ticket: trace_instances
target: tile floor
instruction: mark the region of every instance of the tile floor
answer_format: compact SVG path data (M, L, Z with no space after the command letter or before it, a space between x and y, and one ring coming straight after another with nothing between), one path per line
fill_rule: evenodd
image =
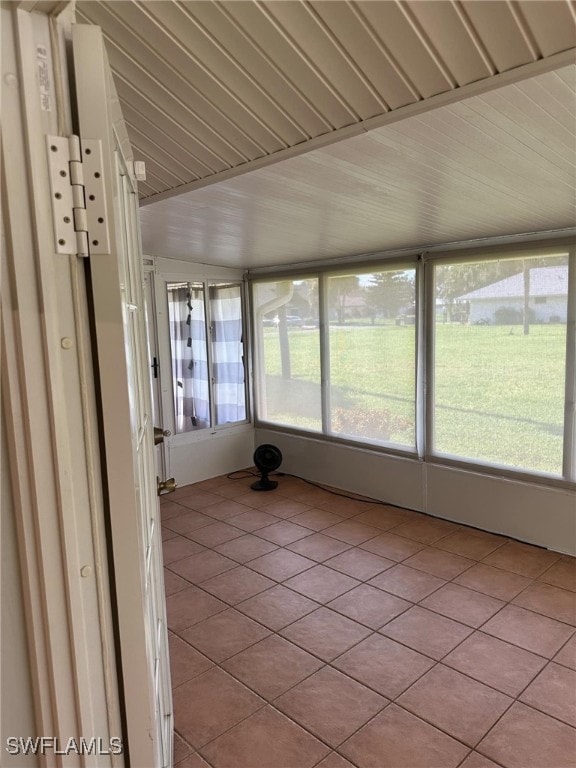
M175 724L175 764L180 768L474 768L563 768L576 765L576 559L406 510L343 498L290 477L281 478L277 491L259 494L248 489L253 478L232 480L220 477L182 488L162 500L161 507Z

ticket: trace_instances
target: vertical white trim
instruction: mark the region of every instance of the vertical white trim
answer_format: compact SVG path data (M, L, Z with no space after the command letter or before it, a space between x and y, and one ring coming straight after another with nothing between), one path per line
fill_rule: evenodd
M320 390L321 400L322 434L331 434L332 430L331 423L332 419L331 396L330 373L330 335L327 294L328 290L328 276L325 272L316 276L318 281L319 311L319 334L320 356L320 371L321 385Z
M428 325L426 321L426 308L428 303L426 299L426 276L427 268L423 259L419 259L415 267L416 285L416 307L415 374L415 417L416 421L415 430L416 451L419 458L423 459L426 453L427 438L426 419L427 366L427 353L429 346Z
M7 241L7 258L2 270L9 288L2 296L2 377L9 455L16 510L31 669L34 691L37 734L55 736L61 739L121 736L107 589L107 564L103 541L102 507L97 489L99 469L90 426L94 408L88 370L90 360L81 341L88 335L86 316L78 309L86 292L74 261L55 254L44 135L53 134L66 122L65 87L54 88L53 54L60 62L64 45L58 23L37 12L32 14L16 7L2 8L3 68L2 99L6 112L2 137L2 192ZM93 766L124 765L122 757L86 756L81 764ZM41 103L36 72L40 54L48 79ZM49 753L42 762L53 767L63 763L60 757Z
M566 341L566 384L564 424L565 428L564 436L563 473L568 480L576 481L576 348L576 248L570 248L568 272L568 295Z

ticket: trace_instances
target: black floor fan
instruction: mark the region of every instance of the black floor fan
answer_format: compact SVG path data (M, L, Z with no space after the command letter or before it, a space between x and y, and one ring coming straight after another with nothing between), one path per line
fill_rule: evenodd
M261 473L260 479L251 484L251 489L257 491L269 491L274 489L278 486L278 482L269 479L269 473L275 471L280 467L282 460L282 455L279 449L275 446L268 444L263 444L256 448L253 458L255 465Z

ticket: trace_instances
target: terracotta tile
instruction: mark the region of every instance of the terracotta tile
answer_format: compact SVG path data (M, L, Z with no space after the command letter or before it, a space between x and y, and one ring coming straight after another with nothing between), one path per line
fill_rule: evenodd
M423 600L419 603L424 607L437 612L443 615L474 627L479 627L484 623L506 604L502 601L455 584L450 583L444 586Z
M169 519L162 523L163 525L176 533L185 534L211 524L214 522L213 519L199 512L187 510L185 513Z
M179 637L170 632L168 636L171 678L171 683L173 689L204 672L214 666L213 662L193 648Z
M351 763L336 752L331 752L328 756L317 765L316 768L355 768Z
M195 490L204 491L212 491L223 485L223 481L221 477L213 477L208 479L200 481L196 483L192 486ZM226 481L231 483L234 481Z
M381 530L377 528L358 523L354 518L350 520L346 520L328 528L323 531L324 534L353 545L358 545L381 534Z
M195 587L189 587L166 598L167 616L167 626L177 633L228 607L223 603L210 595Z
M236 501L249 507L255 509L259 509L270 503L267 493L260 493L244 488L243 495L235 496Z
M576 670L576 635L574 635L558 652L554 658L555 662L570 668Z
M176 534L175 537L162 542L163 557L163 561L165 565L169 564L189 556L203 551L204 547L194 541Z
M280 519L259 510L251 510L236 516L228 519L228 523L248 532L253 532L277 522L280 522Z
M173 750L173 760L175 765L181 764L181 762L189 756L193 754L192 748L176 733L174 733Z
M474 564L472 560L447 552L430 547L422 550L406 560L405 565L421 570L441 578L449 580L455 577Z
M354 519L358 522L378 528L381 530L386 530L393 528L410 519L410 516L416 514L409 511L386 506L384 505L379 505L357 515Z
M429 517L423 516L422 518L404 523L394 528L394 534L398 535L421 542L425 544L431 544L445 537L452 532L459 528L453 523Z
M167 568L164 568L164 593L166 597L190 586L190 582L187 581L174 573Z
M254 570L279 582L283 581L316 565L315 561L306 558L296 553L283 549L279 549L275 551L253 560L249 563L249 567Z
M320 502L317 506L344 517L354 516L366 510L369 505L367 502L333 494L330 494L329 497Z
M181 497L177 498L178 503L192 510L199 511L206 508L211 505L222 501L220 496L209 492L192 490L184 494L185 487L177 490L173 496L174 500L176 501L175 495L180 490L183 492Z
M459 768L500 768L497 764L477 752L472 751L468 756L461 764Z
M438 663L422 677L397 700L398 704L470 746L475 746L508 708L512 704L513 699Z
M181 762L175 763L175 768L211 768L208 764L199 754L194 752L185 758Z
M321 565L316 566L284 582L286 586L318 602L323 603L333 599L359 585L357 580Z
M312 768L330 750L325 745L273 708L267 707L242 722L204 748L202 752L214 768L255 768L260 765L264 768Z
M362 581L372 578L377 574L395 565L394 561L386 559L362 549L355 547L344 552L326 561L325 565Z
M258 537L250 534L246 534L215 547L215 551L242 564L247 562L277 549L277 546Z
M565 556L554 564L541 575L539 576L539 580L560 588L576 591L576 558Z
M176 501L186 496L190 496L201 491L201 489L197 489L196 484L187 484L185 485L179 485L176 490L168 495L163 495L160 500L161 506L168 501Z
M290 519L291 521L299 525L302 525L316 531L320 531L338 523L342 522L343 518L331 512L317 508L310 508Z
M255 619L271 629L276 631L301 618L319 607L317 603L295 592L280 585L278 585L236 605L236 609Z
M161 501L160 508L160 512L162 523L166 521L171 518L176 517L189 511L188 508L184 507L183 506L172 501Z
M269 630L233 609L228 609L198 623L180 635L183 639L213 661L219 663L261 640L270 634Z
M527 688L520 697L521 701L576 728L576 672L558 664L550 663Z
M283 499L274 501L261 508L266 512L279 518L286 519L291 518L305 511L310 508L310 505L290 499L283 498Z
M238 501L240 497L246 496L248 493L250 499L261 495L256 493L249 488L250 483L256 480L256 475L252 476L247 483L235 480L231 480L224 484L221 484L212 490L213 492L224 498ZM247 500L246 505L250 506Z
M432 667L434 662L426 657L388 638L375 634L361 642L333 661L332 665L343 671L351 677L363 683L389 698L395 698Z
M232 570L218 575L202 583L202 588L224 601L233 605L249 598L258 593L263 591L269 587L274 586L274 582L259 574L254 572L243 566L238 566Z
M387 699L374 692L343 674L329 667L320 670L275 700L274 705L309 731L333 747L337 746L375 715L388 703Z
M193 583L198 584L216 575L238 566L236 562L217 553L207 550L171 564L169 569Z
M430 574L410 568L401 564L398 564L371 580L370 584L386 591L414 602L417 602L447 583L444 580Z
M209 515L209 516L218 520L227 520L231 518L250 511L250 507L231 499L228 499L209 506L204 509L204 514Z
M293 544L289 545L289 549L319 562L322 562L351 548L351 545L345 543L331 537L326 536L321 533L315 533Z
M516 701L478 746L479 751L508 768L573 768L576 749L576 730Z
M326 608L320 608L282 630L280 634L324 660L330 661L369 635L371 631L363 626Z
M576 625L576 593L544 583L534 583L514 599L513 603L520 606L572 625Z
M340 747L339 751L360 768L456 768L467 754L468 748L423 720L392 704L355 734Z
M170 529L162 525L161 528L161 538L162 542L166 541L177 536L178 536L178 534Z
M472 632L470 628L461 624L420 607L415 606L383 627L380 632L391 638L400 642L435 659L439 660L453 649Z
M223 667L234 676L267 700L273 700L316 671L323 665L321 661L292 643L276 635L272 635L224 662Z
M483 562L530 578L535 578L539 576L561 557L560 554L545 549L522 543L511 541L484 558Z
M336 510L330 509L329 502L336 498L333 494L318 488L308 486L306 487L291 493L291 498L297 500L310 506L311 507L324 507L325 503L328 507L329 511L334 511L336 514ZM338 512L343 517L348 516L347 514Z
M369 540L361 545L363 549L398 562L402 561L424 548L423 544L392 534L394 533L386 532L374 538Z
M481 632L475 632L443 659L443 663L510 696L517 697L546 664L545 659L508 643Z
M573 629L554 620L513 605L508 605L482 627L484 632L523 648L548 658L552 657L573 633Z
M235 527L222 522L213 522L211 525L205 526L197 530L188 532L187 536L202 545L208 547L214 547L225 542L241 536L241 531Z
M329 603L328 607L341 613L352 619L373 629L377 629L412 606L412 603L365 584L362 584Z
M448 536L436 542L435 546L441 549L475 560L480 560L503 545L508 541L506 538L483 532L466 529L456 531Z
M225 672L218 668L213 668L176 688L173 693L174 716L175 728L193 747L198 748L220 735L264 705L263 700Z
M285 546L305 537L310 535L310 529L295 524L284 520L258 530L258 536L275 543L281 546Z
M482 563L478 563L454 579L455 582L496 598L508 601L512 599L530 584L530 579Z

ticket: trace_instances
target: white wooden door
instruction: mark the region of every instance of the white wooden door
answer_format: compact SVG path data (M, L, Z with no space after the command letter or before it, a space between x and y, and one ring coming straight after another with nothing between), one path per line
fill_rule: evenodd
M172 723L159 512L157 496L152 414L146 345L142 262L138 222L138 200L130 162L125 159L126 143L119 138L120 115L99 27L76 24L73 28L73 49L78 125L83 156L87 206L97 206L98 235L88 230L91 301L101 409L100 415L108 503L125 713L126 737L130 765L136 768L171 766ZM90 195L92 176L104 180L103 191Z

